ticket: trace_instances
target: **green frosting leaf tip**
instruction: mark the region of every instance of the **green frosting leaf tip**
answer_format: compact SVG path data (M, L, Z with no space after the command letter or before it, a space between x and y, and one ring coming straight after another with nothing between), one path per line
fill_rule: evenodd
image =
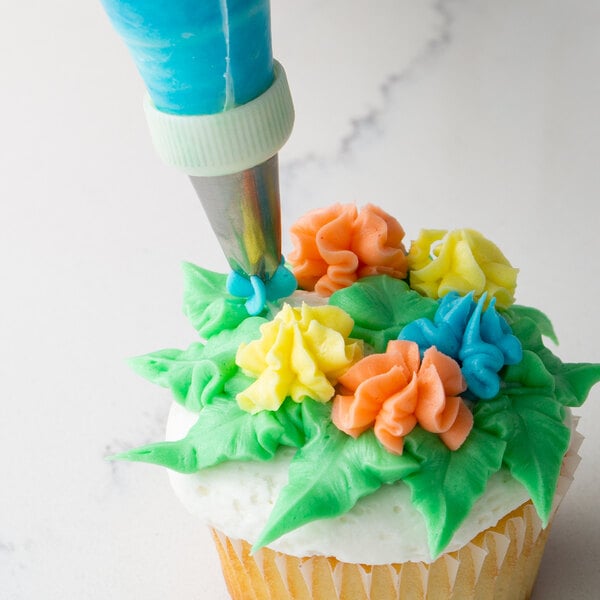
M499 470L501 465L506 443L497 437L475 427L463 445L455 451L449 450L437 436L417 427L406 438L405 454L414 456L420 464L419 470L406 476L404 480L411 490L412 503L421 513L426 522L430 552L434 558L442 553L460 526L467 517L475 503L483 494L490 476Z
M567 397L570 401L567 405L578 407L583 404L594 385L600 382L600 364L590 363L563 363L560 368L557 374L565 385L571 392Z
M372 432L366 432L355 439L341 431L330 421L324 418L332 408L309 399L302 403L304 425L310 440L297 451L290 465L288 483L281 491L265 527L253 546L253 552L266 546L285 534L312 521L339 516L349 511L363 497L373 493L383 485L396 482L417 471L420 463L414 458L407 455L398 456L391 454L380 445Z
M124 460L132 462L143 462L166 467L182 473L188 474L197 471L197 465L196 452L194 448L184 440L169 442L161 442L140 447L107 457L111 461L119 460Z
M164 364L155 357L153 353L127 358L127 365L137 374L153 382L157 382L157 374L168 370ZM181 351L175 350L163 350L164 355L168 353L174 356Z
M109 455L105 457L104 456L105 460L112 462L117 461L128 460L127 456L127 452L123 452L125 453L120 453Z
M551 340L555 345L559 345L559 341L551 321L544 313L536 308L515 304L505 311L503 311L503 315L508 318L509 324L521 319L528 319L532 321L540 334L545 337Z

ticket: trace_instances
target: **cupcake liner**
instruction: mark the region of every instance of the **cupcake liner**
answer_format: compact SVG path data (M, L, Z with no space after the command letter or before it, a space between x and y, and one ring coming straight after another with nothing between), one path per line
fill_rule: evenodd
M265 548L251 556L251 544L241 540L233 540L221 533L213 530L213 534L231 597L235 600L411 600L439 598L462 600L515 600L528 598L533 587L549 529L542 530L540 521L532 505L528 502L502 520L497 526L482 533L460 550L443 555L430 565L422 562L372 566L340 562L336 558L318 556L298 558Z
M484 530L459 550L444 554L430 564L422 562L408 562L400 564L376 565L345 563L334 558L321 556L296 557L265 547L251 555L251 544L243 540L235 540L216 530L212 531L229 592L233 600L525 600L530 597L551 526L544 529L532 502L528 501L501 519L495 526ZM553 517L573 478L573 473L579 462L578 450L584 438L574 429L572 443L563 461L553 507Z

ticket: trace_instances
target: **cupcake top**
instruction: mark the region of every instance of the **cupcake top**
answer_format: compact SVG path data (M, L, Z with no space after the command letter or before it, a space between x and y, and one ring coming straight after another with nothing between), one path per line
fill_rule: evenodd
M545 338L557 342L550 320L537 309L514 304L517 272L497 247L478 232L467 229L453 231L425 230L406 249L403 230L397 220L372 204L359 209L351 204L333 206L306 214L290 229L294 248L288 259L299 287L308 292L265 303L255 316L248 315L247 299L227 292L227 276L184 264L184 311L201 338L185 350L167 349L133 359L132 366L146 378L171 390L176 401L196 416L182 439L157 443L120 454L115 458L155 463L185 474L197 473L225 462L276 461L281 454L288 456L287 481L282 487L262 531L253 541L255 550L311 522L348 514L358 502L384 488L392 500L399 481L409 487L411 504L424 518L430 555L434 558L443 552L485 492L488 483L504 472L526 489L545 527L548 522L562 462L571 438L566 408L580 406L600 376L600 364L564 363L545 346Z

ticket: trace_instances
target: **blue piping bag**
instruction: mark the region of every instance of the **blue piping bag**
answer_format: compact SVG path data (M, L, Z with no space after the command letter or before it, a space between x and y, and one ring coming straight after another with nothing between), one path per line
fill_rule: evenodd
M281 277L281 227L277 153L290 136L294 119L293 106L284 70L272 57L269 1L263 0L101 0L111 22L126 44L147 89L144 107L154 145L164 162L184 172L189 176L230 265L237 275L252 282L251 289L255 289L259 280L271 288L268 294L263 289L258 296L284 296L292 291L289 277ZM275 291L277 281L288 282L285 290Z

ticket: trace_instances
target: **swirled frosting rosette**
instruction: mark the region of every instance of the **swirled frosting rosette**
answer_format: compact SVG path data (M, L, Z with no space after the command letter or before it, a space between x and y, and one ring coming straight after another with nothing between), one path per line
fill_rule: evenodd
M514 301L514 295L518 270L513 267L495 244L476 231L469 229L450 230L422 230L418 238L412 243L408 256L410 271L410 284L412 288L429 297L438 299L453 291L465 296L472 291L477 299L487 292L489 299L495 298L498 308L508 308Z
M298 220L290 229L294 250L287 256L299 285L304 290L314 291L323 296L328 296L337 290L351 285L360 278L377 274L385 274L401 279L406 278L407 268L406 251L403 243L404 231L397 220L379 208L369 204L358 210L354 204L336 204L329 207L309 212Z
M477 303L473 301L473 292L461 297L455 292L450 292L440 300L438 309L433 320L426 318L417 319L404 327L398 338L417 342L422 352L433 346L459 362L469 390L476 399L492 399L499 393L501 385L499 373L504 366L517 364L522 360L523 354L521 343L513 334L504 318L496 311L494 297L485 311L483 307L486 300L485 292Z
M418 423L425 430L438 434L449 449L456 450L461 446L472 427L473 419L470 411L458 395L466 389L466 383L456 362L433 347L426 349L422 361L417 343L406 341L390 341L386 353L369 355L352 366L339 380L343 392L335 396L331 419L339 429L354 437L373 427L376 437L388 451L394 454L402 454L405 436L411 432Z
M320 402L328 402L333 396L337 377L362 356L362 341L347 339L353 327L353 321L343 310L332 306L311 307L305 304L299 309L286 304L273 320L262 325L260 339L241 345L236 356L236 363L247 374L257 379L252 384L236 396L239 406L250 413L262 410L277 410L288 396L298 403L308 397Z

